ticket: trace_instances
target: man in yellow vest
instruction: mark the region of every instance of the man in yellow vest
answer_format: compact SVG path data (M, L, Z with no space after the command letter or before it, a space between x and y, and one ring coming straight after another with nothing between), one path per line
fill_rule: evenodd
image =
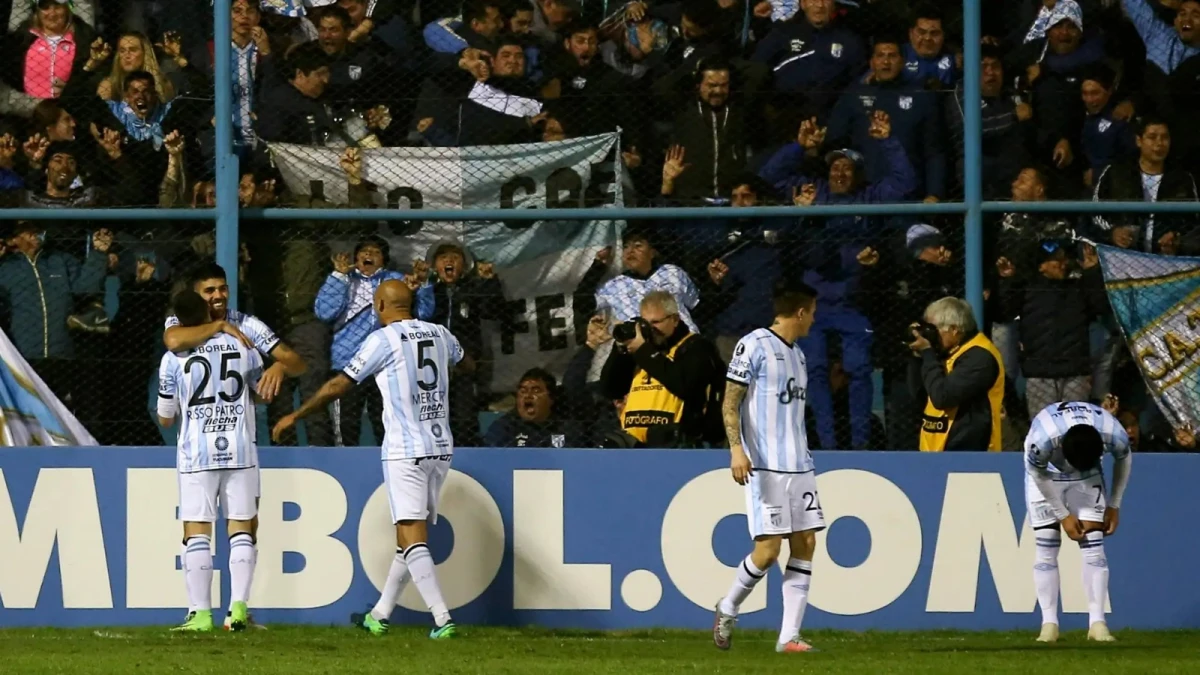
M927 397L920 436L920 451L985 450L998 452L1001 448L1001 409L1005 380L1001 356L990 340L978 331L971 307L965 300L947 296L932 303L926 309L923 324L912 325L913 342L908 345L916 357L909 371L909 383L915 397Z
M690 330L680 317L678 300L668 291L653 291L645 295L640 302L640 317L629 325L614 328L614 339L617 343L605 364L601 376L601 383L606 397L614 400L625 398L622 420L622 429L646 447L702 447L706 443L721 443L723 439L720 414L720 401L724 386L725 365L713 343Z

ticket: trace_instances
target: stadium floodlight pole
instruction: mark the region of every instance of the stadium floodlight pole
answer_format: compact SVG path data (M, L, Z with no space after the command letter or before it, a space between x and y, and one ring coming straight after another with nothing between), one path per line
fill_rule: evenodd
M216 132L215 137L216 220L215 227L216 260L226 271L229 288L228 308L237 309L239 248L238 239L238 163L233 147L233 92L231 62L231 0L214 0L214 87Z
M984 304L983 289L983 251L981 142L982 136L981 107L981 0L963 0L964 57L963 91L964 98L964 201L966 206L965 239L966 298L973 308L977 323L982 329Z

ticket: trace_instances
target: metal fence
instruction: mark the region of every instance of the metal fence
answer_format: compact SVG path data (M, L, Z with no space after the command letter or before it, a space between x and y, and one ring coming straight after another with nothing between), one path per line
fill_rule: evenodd
M615 424L613 394L597 384L610 340L588 324L594 314L611 326L632 317L638 297L613 280L661 273L688 319L728 359L738 337L764 321L771 282L790 276L816 285L823 298L815 333L807 342L813 447L913 449L924 403L908 387L910 324L944 294L965 297L1001 352L1007 373L1005 446L1014 447L1042 402L1118 394L1150 424L1163 425L1137 386L1121 389L1129 359L1095 282L1094 256L1077 238L1178 256L1194 249L1189 219L1200 210L1189 169L1194 145L1187 117L1195 3L1179 3L1178 14L1148 1L862 3L809 0L655 2L295 0L189 2L13 0L9 13L0 149L7 254L0 262L10 338L103 444L153 443L161 439L147 406L167 299L195 263L213 256L229 273L231 303L260 317L309 362L294 395L310 394L373 326L355 311L359 280L388 272L435 291L430 317L464 331L485 368L457 384L456 441L473 445L508 411L513 432L492 432L504 444L599 444ZM366 391L301 431L310 444L370 442L378 405ZM1066 336L1046 344L1031 314L1079 305ZM547 393L566 432L542 433ZM556 380L541 388L523 373L541 366ZM269 413L275 419L294 401L287 390ZM1157 436L1175 444L1170 423Z

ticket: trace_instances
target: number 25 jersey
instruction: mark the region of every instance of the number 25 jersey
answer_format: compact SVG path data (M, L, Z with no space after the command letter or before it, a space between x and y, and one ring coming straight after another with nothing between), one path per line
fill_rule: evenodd
M457 338L444 326L413 319L392 323L371 333L342 372L359 384L373 376L381 392L384 405L383 419L385 431L382 453L383 460L409 459L453 454L453 440L449 424L449 383L451 368L462 360L464 352Z
M257 350L248 349L232 336L220 333L196 348L164 355L160 363L158 412L161 417L170 418L178 414L182 417L178 440L177 470L182 473L213 470L257 467L255 415L253 393L263 371L263 362Z

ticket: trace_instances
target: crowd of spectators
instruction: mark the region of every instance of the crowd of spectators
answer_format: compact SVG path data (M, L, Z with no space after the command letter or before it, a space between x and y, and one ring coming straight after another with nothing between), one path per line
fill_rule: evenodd
M231 50L241 206L343 207L370 204L359 148L464 146L543 142L620 130L628 205L844 205L953 200L962 195L964 102L961 1L953 0L708 0L608 2L570 0L233 0L231 45L213 44L211 4L200 0L6 0L0 10L9 20L0 60L0 205L43 209L117 206L212 207L214 51ZM924 399L907 382L909 328L932 300L962 294L961 225L939 219L843 216L778 219L737 218L632 223L616 270L612 250L601 251L576 292L575 313L594 316L562 381L536 367L520 378L512 411L483 434L475 413L496 406L482 323L511 321L501 275L460 241L439 242L418 262L390 260L389 244L356 225L295 222L242 228L242 304L274 328L311 366L293 385L307 396L330 370L337 370L374 325L367 297L382 280L403 277L418 291L417 315L449 326L482 368L455 381L456 439L460 444L620 444L623 403L599 376L600 365L627 352L610 338L614 325L639 317L646 293L670 293L680 328L709 341L726 362L742 334L771 321L771 288L783 278L801 280L819 293L816 323L805 341L814 448L916 448ZM1016 202L1062 199L1200 201L1194 179L1200 138L1187 116L1200 97L1200 2L1193 0L982 0L982 172L985 197ZM214 253L211 229L179 222L111 225L41 221L7 226L0 278L6 326L17 347L103 442L156 442L143 402L117 403L81 385L114 377L138 391L160 348L159 321L173 282ZM1190 218L1107 214L1094 217L1009 213L989 218L986 226L987 331L1004 360L1008 447L1040 405L1057 399L1118 397L1143 427L1143 443L1182 444L1146 395L1102 294L1095 251L1077 238L1172 256L1200 251ZM271 141L339 148L350 195L346 205L287 191L265 148ZM365 390L305 424L310 444L354 443L377 426L379 399ZM351 253L330 254L333 235L360 239ZM282 395L271 414L278 418L292 398Z

